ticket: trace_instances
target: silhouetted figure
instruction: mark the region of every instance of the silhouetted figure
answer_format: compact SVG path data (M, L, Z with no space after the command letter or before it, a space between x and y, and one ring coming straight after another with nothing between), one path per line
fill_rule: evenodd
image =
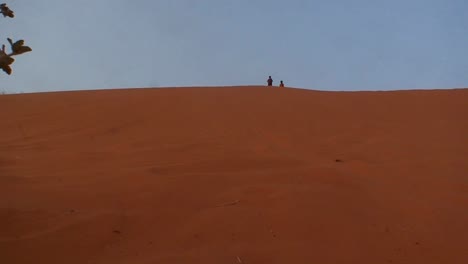
M279 87L284 87L284 84L282 80L281 79Z
M273 79L271 77L270 75L267 81L268 86L272 86L273 84Z

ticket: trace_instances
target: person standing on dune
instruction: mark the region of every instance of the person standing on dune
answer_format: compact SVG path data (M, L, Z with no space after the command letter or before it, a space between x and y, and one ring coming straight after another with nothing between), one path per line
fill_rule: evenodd
M284 86L284 84L282 80L281 79L279 86L281 88L285 87Z
M272 86L273 84L273 80L271 76L270 75L267 81L268 86Z

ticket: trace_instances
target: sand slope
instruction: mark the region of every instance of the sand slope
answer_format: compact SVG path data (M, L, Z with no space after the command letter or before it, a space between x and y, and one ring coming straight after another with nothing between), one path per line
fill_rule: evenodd
M84 91L0 96L0 263L322 263L468 263L468 89L450 90L375 92L326 92L258 87L231 87Z

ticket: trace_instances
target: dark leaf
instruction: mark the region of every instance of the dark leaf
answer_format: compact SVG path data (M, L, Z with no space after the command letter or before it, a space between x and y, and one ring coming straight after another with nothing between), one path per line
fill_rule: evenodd
M20 48L16 54L20 54L32 51L32 49L28 46L24 46L20 47Z
M12 46L12 51L14 52L18 51L21 47L22 46L24 45L24 40L19 40L15 42Z
M14 43L13 42L10 38L7 38L7 39L11 46L12 51L12 55L18 55L23 53L32 51L32 49L30 47L26 46L24 46L24 40L19 40Z
M13 18L14 16L14 12L4 3L2 4L0 4L0 13L2 13L4 17L8 17Z
M5 72L10 75L12 71L11 67L9 66L14 62L14 58L13 58L9 56L2 50L1 52L0 50L0 68Z
M0 68L9 75L11 75L12 71L11 67L7 65Z

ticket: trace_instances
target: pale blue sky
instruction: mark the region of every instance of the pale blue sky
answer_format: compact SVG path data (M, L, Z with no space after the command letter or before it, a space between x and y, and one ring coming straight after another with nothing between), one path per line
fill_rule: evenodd
M290 0L286 1L264 0L13 0L4 0L16 13L15 19L1 18L1 43L6 43L6 38L23 39L33 48L33 52L17 57L11 76L0 73L0 89L10 93L63 90L140 87L263 85L268 75L272 75L276 83L282 78L288 86L325 90L373 90L468 87L468 0Z

